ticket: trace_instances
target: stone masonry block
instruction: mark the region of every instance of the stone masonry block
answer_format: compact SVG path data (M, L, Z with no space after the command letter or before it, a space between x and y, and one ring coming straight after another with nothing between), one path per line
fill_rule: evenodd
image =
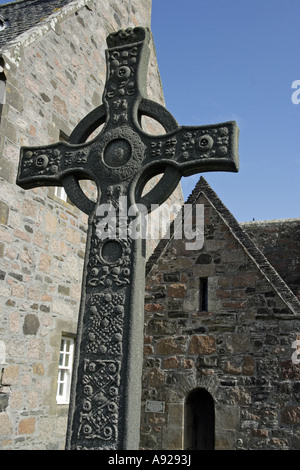
M4 202L0 201L0 224L3 225L7 225L9 213L9 206Z
M171 284L168 288L168 296L171 297L178 298L182 298L185 296L186 292L186 285L177 283L178 284L173 283L175 284Z
M191 338L188 352L193 355L200 354L211 354L215 352L216 350L216 342L214 337L213 336L201 335L195 335Z
M184 351L184 345L179 343L176 339L176 338L171 337L169 338L165 338L158 341L156 345L156 353L159 355L166 356L173 355L177 353L183 353Z
M1 412L0 415L0 436L10 436L12 431L12 424L10 419L7 413L5 412Z
M22 434L33 434L35 430L35 426L36 420L35 418L28 418L21 420L19 424L19 433Z

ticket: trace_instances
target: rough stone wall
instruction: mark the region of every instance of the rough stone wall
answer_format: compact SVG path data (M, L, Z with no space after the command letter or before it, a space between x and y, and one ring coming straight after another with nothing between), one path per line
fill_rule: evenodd
M61 132L68 136L79 121L101 103L106 74L105 51L107 34L120 29L150 24L151 0L116 1L79 0L73 2L38 27L24 34L3 52L6 81L6 101L2 110L0 130L0 174L1 178L0 201L0 441L1 449L63 449L64 445L68 406L56 404L56 393L60 340L63 332L75 336L80 296L82 270L85 247L87 217L70 204L63 202L54 196L53 189L41 188L25 191L15 185L20 146L46 145L59 140ZM148 97L162 104L163 97L154 49L152 45L149 69ZM85 188L91 195L94 189L88 181Z
M299 393L300 367L292 362L292 343L300 337L300 321L281 298L208 200L202 195L198 202L205 205L205 236L203 248L199 251L187 251L184 240L172 240L148 275L145 304L145 328L141 439L141 449L184 449L184 402L189 392L196 388L204 388L212 395L215 405L215 449L300 449L300 420ZM208 277L208 311L199 311L199 278ZM163 402L165 408L162 413L146 411L147 401Z
M290 288L300 300L300 219L282 219L284 220L262 221L255 221L241 224L244 229L254 241Z

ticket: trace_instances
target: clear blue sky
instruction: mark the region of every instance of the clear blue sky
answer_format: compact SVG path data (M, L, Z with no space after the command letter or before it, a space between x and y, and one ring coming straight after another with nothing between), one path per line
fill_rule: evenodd
M290 218L300 217L300 104L292 104L292 94L298 90L292 88L292 83L300 78L300 58L299 54L300 34L300 0L152 0L152 28L167 108L174 116L180 125L201 125L236 120L240 130L240 171L236 174L219 172L203 174L206 179L238 221ZM184 196L188 197L199 177L196 175L182 180ZM0 0L0 4L9 2Z
M300 0L152 0L152 28L167 108L174 116L180 125L201 125L235 120L240 128L240 173L204 173L203 175L228 208L239 221L291 218L300 217L300 105L293 104L291 98L296 89L291 88L293 82L300 79L300 57L299 53L300 35ZM188 196L198 179L199 175L182 179L184 195Z

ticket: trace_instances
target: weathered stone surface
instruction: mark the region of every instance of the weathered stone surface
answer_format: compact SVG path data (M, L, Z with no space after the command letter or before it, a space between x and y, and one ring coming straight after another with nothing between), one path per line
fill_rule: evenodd
M7 442L7 438L10 438L12 430L12 424L10 418L7 413L4 412L0 413L0 436L6 437L4 442ZM9 441L9 446L11 445L11 441Z
M87 216L54 195L54 189L37 188L26 193L15 185L20 146L46 145L69 136L77 123L98 105L97 100L102 96L106 77L104 47L106 37L110 32L119 30L119 22L124 27L149 26L151 5L149 0L127 2L117 1L91 1L87 9L87 0L75 0L68 9L62 8L53 13L60 27L53 20L40 23L34 31L25 31L18 46L2 49L7 87L11 90L3 107L0 128L1 171L0 234L1 283L0 290L0 322L1 340L5 345L5 361L1 384L10 403L0 415L0 448L32 449L33 445L39 449L53 448L64 449L68 407L56 404L57 371L62 332L75 336L80 299L80 288L87 229ZM148 82L148 97L164 105L163 96L154 49L151 42L151 55ZM94 197L90 183L84 181L83 186L90 197ZM179 187L171 201L182 201L182 193ZM34 417L36 422L34 427L32 421L22 422L20 436L17 422ZM53 419L58 425L47 428L45 418ZM27 316L34 314L37 320L32 323ZM78 14L82 21L77 21Z
M165 375L162 370L154 369L149 372L148 381L150 387L157 388L163 386L165 382Z
M0 201L0 224L2 225L6 225L8 220L9 211L9 207L8 204L4 203L5 202Z
M195 335L191 337L188 353L192 355L199 354L211 354L217 351L216 350L215 338L212 336Z
M287 406L282 410L281 415L281 422L284 424L295 424L299 425L300 423L300 406Z
M28 418L20 421L19 426L19 433L22 434L33 434L35 430L35 418Z
M243 373L250 376L254 375L254 370L255 372L254 366L255 368L255 362L252 356L246 356L244 357L243 366Z
M9 395L7 394L0 393L0 412L1 412L5 411L9 403Z
M184 284L170 284L172 285L168 286L168 296L174 298L182 298L185 296L186 290L186 285Z
M281 371L283 379L298 380L300 380L300 365L298 364L294 364L293 362L289 361L283 361L281 365Z
M251 257L245 255L244 243L247 243L247 234L236 233L237 225L205 182L200 182L196 200L205 206L205 238L202 250L188 254L189 265L176 266L176 281L171 278L175 271L174 250L182 250L178 240L171 241L164 250L157 264L148 263L149 275L147 286L151 284L149 279L156 279L156 290L167 290L172 284L186 286L185 298L165 298L161 300L163 321L177 325L174 333L167 332L158 337L149 335L147 345L154 350L147 357L147 361L159 359L158 369L166 373L166 384L160 386L159 395L166 400L165 417L167 423L170 417L169 406L176 402L183 407L188 393L197 388L204 388L212 395L215 405L215 448L220 450L239 449L299 449L299 403L300 391L299 364L292 362L293 342L300 339L299 302L290 303L289 293L285 291L285 302L282 298L281 282L274 287L275 274L270 272L265 278L262 271L267 264L266 258L256 258L256 264ZM157 436L156 448L182 448L183 428L170 428L162 423L161 435ZM208 277L208 311L200 311L197 302L200 277ZM145 332L153 320L149 309L145 315ZM152 423L142 414L144 421L149 424L148 437L154 434ZM145 395L153 391L146 380L142 389ZM146 378L150 370L146 361L143 372ZM152 290L147 287L146 297ZM146 302L155 303L149 297ZM174 441L171 435L174 430Z
M171 357L164 360L162 366L163 369L171 369L178 368L180 367L180 363L179 359L175 356L173 357Z
M299 273L299 265L300 239L299 235L300 231L300 219L287 219L285 220L279 220L243 223L242 226L250 236L254 239L258 246L264 253L267 258L276 269L280 275L300 300Z
M40 324L39 320L37 316L33 314L27 314L24 321L23 327L23 331L24 335L36 335L40 326Z
M174 334L176 331L177 325L176 323L161 319L154 319L149 322L148 327L148 334L151 335L157 335Z
M107 75L103 96L103 104L94 112L88 114L76 127L67 141L42 147L22 146L20 153L20 161L17 176L17 185L27 190L42 186L63 186L68 197L76 207L90 216L83 276L82 297L79 316L77 349L73 366L75 370L71 391L67 444L67 449L138 449L139 437L139 401L142 370L141 345L143 326L141 312L144 301L144 273L146 226L142 221L136 237L136 214L126 213L111 234L106 231L106 222L100 210L109 205L119 213L123 212L124 200L146 208L150 213L156 205L164 203L177 187L181 177L202 171L238 171L238 128L234 122L205 126L181 127L164 107L146 98L150 35L149 28L135 27L108 34L106 55ZM141 114L157 119L167 133L159 135L159 140L141 130ZM86 383L87 378L92 383L99 381L98 374L108 376L103 383L111 382L115 391L114 398L111 393L112 386L104 386L101 393L109 405L104 407L98 403L98 389ZM78 183L82 179L89 179L92 175L99 192L99 199L89 199ZM185 296L186 284L174 283L168 287L168 297L181 298ZM46 211L46 230L53 235L58 231L56 214ZM54 95L53 108L67 120L69 115L65 101ZM162 170L164 164L164 174L147 195L141 195L148 181ZM49 273L54 261L44 253L40 260L40 270ZM80 96L72 89L69 95L70 106L80 105ZM107 310L108 296L114 305L109 318L103 318ZM99 125L106 124L94 139L87 141ZM65 71L66 76L74 86L73 76ZM36 129L31 124L30 135L36 135ZM73 276L66 271L67 278L73 280ZM85 23L80 16L80 24L85 27ZM30 333L34 328L30 325L27 329ZM113 406L115 410L113 417L110 411ZM179 268L187 265L179 262ZM152 311L158 307L152 304ZM58 255L53 257L62 260Z
M159 340L156 345L156 352L158 355L165 356L172 355L176 353L183 353L184 351L184 346L178 342L178 338L164 338L166 339Z

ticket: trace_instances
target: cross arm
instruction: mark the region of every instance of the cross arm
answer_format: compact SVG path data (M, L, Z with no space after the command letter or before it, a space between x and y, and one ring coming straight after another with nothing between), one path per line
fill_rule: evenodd
M20 159L17 177L17 184L25 189L31 189L38 186L62 186L64 178L71 174L76 175L82 179L91 178L91 171L88 164L89 150L86 145L74 145L64 142L42 147L21 147Z
M174 131L162 136L156 136L152 138L148 145L147 165L149 169L153 165L170 165L179 170L182 176L188 176L199 172L216 171L222 171L237 172L239 168L238 143L238 138L239 130L236 122L232 121L215 125L197 126L183 126L179 127Z

